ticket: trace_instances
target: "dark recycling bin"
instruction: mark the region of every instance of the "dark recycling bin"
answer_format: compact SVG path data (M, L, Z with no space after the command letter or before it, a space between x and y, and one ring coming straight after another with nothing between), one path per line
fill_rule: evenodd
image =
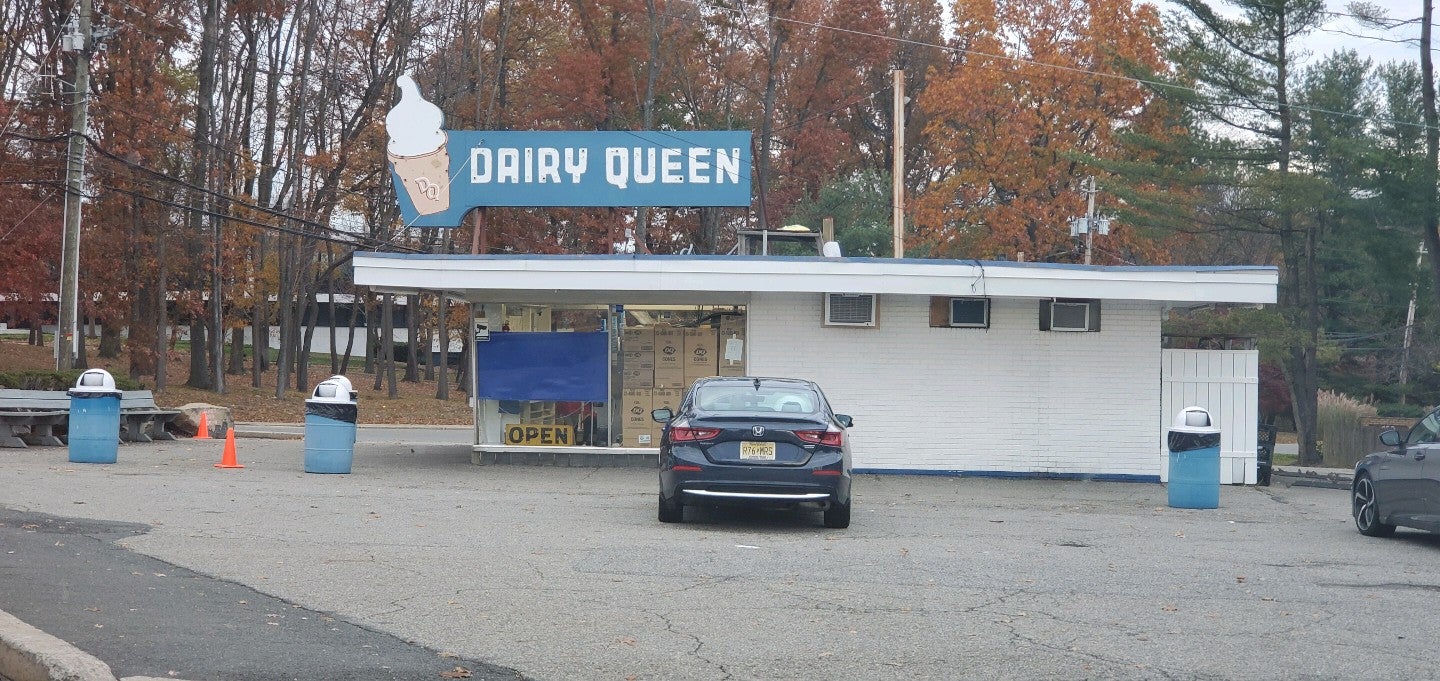
M1201 407L1187 407L1177 415L1167 437L1169 474L1168 486L1168 502L1170 507L1179 508L1206 509L1218 508L1220 492L1220 430L1214 426L1209 413Z
M1277 428L1273 425L1263 425L1258 425L1257 458L1257 484L1261 486L1271 486L1274 450L1276 440Z
M341 376L334 376L318 384L311 398L306 400L306 408L304 442L304 471L308 473L335 474L347 474L351 472L358 414L357 396L348 380Z
M108 464L117 462L120 425L120 405L122 393L117 388L112 375L101 369L90 369L81 374L75 386L67 392L71 399L68 420L68 460L73 463L97 463Z

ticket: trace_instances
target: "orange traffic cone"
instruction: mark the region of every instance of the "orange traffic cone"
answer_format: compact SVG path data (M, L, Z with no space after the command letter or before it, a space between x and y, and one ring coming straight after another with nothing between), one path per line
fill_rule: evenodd
M237 462L234 432L233 428L227 428L226 440L222 456L222 461L214 465L218 468L245 468Z
M199 422L197 428L197 432L193 439L212 439L209 430L207 415L208 412L201 410L199 418Z

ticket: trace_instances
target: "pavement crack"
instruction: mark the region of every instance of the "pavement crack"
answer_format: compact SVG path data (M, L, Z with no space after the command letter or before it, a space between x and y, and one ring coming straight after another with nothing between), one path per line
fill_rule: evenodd
M726 680L733 679L734 675L725 665L714 661L701 654L705 644L704 640L697 635L677 629L667 613L646 611L651 615L664 623L667 632L686 638L694 642L694 647L689 650L688 654L703 663L720 671L722 675L720 678Z

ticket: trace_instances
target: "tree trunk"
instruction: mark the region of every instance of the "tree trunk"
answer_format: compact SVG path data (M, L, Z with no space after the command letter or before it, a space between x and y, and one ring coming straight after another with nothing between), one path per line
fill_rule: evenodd
M1437 111L1436 92L1432 48L1433 36L1434 0L1423 0L1420 44L1420 57L1423 117L1425 122L1426 161L1422 166L1424 200L1421 201L1422 209L1424 242L1428 251L1436 291L1440 293L1440 208L1436 204L1440 199L1440 187L1437 182L1437 171L1440 167L1440 115ZM1440 295L1435 299L1440 305Z
M344 376L348 371L348 367L351 360L356 328L357 319L360 314L360 294L357 289L352 298L352 302L350 306L350 316L348 322L347 342L342 361L341 361L338 373Z
M337 331L335 317L338 309L336 304L333 278L326 280L328 319L330 366L332 375L338 375L340 371L338 353L338 344L336 336Z
M231 350L228 373L234 375L243 375L245 372L245 366L244 362L245 356L245 330L243 326L232 329Z
M157 234L156 247L158 266L158 272L154 304L156 313L155 317L156 329L156 344L155 391L162 392L167 388L167 367L170 324L168 302L168 267L166 257L165 235L161 226L157 223Z
M296 390L303 393L308 392L309 386L308 371L314 332L318 321L318 302L314 294L309 287L303 287L306 301L303 308L303 315L299 318L304 328L303 334L297 334L301 339L300 345L297 349L296 376Z
M418 295L406 295L406 308L407 340L410 351L407 358L405 374L405 382L419 382L418 364L421 351L418 324ZM427 343L422 350L429 356L429 346Z
M288 264L293 256L292 248L287 248L287 242L293 241L293 237L281 236L277 253L279 260L279 293L277 301L277 310L279 317L279 345L276 363L276 399L282 398L289 384L294 332L291 321L294 304L291 278Z
M210 188L209 166L210 160L212 110L215 85L215 70L221 8L219 0L204 0L202 12L203 26L197 70L198 88L191 148L191 186ZM191 350L190 372L187 385L194 388L205 389L215 388L210 370L208 338L201 312L192 313L190 338ZM198 240L211 231L204 226L208 222L205 215L209 202L203 192L191 192L191 210L188 216L187 255L194 269L191 278L192 291L203 288L195 284L203 280L199 263L204 249ZM205 309L202 299L199 310ZM221 301L215 300L212 304L219 305Z
M386 379L388 383L387 396L392 399L398 396L398 387L396 379L396 364L394 354L393 327L394 294L384 294L382 327L384 337L382 341L384 349L383 365Z
M383 323L380 318L381 313L381 307L372 294L366 294L366 329L367 341L363 373L378 374L375 362L381 353L381 338L380 327ZM374 389L378 391L381 385L378 376Z
M117 322L102 320L101 325L101 334L98 352L100 358L113 359L120 357L122 349L122 340L121 325Z
M437 308L437 335L440 354L436 398L442 400L448 400L449 388L449 354L448 309L448 299L442 290L439 296Z

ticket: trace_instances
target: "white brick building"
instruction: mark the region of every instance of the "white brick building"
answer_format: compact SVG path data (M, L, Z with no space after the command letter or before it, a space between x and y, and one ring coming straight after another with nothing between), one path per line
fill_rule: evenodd
M698 256L430 256L356 254L355 283L389 291L444 290L479 307L497 303L739 305L747 309L747 357L749 374L808 378L820 384L837 410L853 416L854 465L858 471L1157 480L1162 478L1161 322L1168 306L1213 303L1274 303L1278 274L1273 267L1105 267L1006 262ZM829 294L862 294L832 298L837 310L826 309Z

